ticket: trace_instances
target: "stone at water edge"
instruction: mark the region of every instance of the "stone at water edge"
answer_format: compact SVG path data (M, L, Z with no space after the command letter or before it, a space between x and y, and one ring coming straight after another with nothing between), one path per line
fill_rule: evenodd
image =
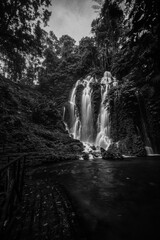
M112 143L114 144L111 144L107 150L103 149L104 148L100 148L102 157L104 160L110 160L108 159L115 160L122 160L123 158L123 157L118 148L116 145L117 144Z
M102 157L102 159L106 160L110 159L114 159L114 158L113 154L109 152L102 148L100 148L101 153Z
M83 156L84 160L89 160L89 154L87 153L83 153Z

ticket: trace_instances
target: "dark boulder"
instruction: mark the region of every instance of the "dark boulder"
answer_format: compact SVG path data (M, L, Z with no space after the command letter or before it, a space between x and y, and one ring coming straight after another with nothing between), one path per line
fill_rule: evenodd
M123 157L118 147L115 143L112 143L107 150L103 150L105 149L101 148L101 154L103 159L106 160L122 160L123 158Z
M82 158L85 160L89 160L89 154L84 152L83 153Z

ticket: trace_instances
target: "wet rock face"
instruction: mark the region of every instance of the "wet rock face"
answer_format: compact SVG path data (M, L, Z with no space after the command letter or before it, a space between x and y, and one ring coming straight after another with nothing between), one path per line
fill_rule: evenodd
M137 100L135 96L136 88L129 84L125 86L122 85L121 88L112 88L109 94L109 101L111 121L111 137L114 142L118 142L119 144L119 148L122 154L131 156L135 156L139 157L142 156L146 156L146 152L145 147L144 140L140 130L141 130L140 123L140 112L138 106Z
M121 152L125 155L129 155L139 157L144 157L146 156L146 152L144 143L141 138L141 137L135 134L131 135L127 135L123 140L119 141L119 148Z
M147 120L147 128L148 134L150 138L151 144L152 142L152 147L155 153L160 153L160 111L160 96L159 92L160 86L158 80L156 84L156 86L152 87L148 84L148 85L146 84L141 90L141 100L143 103L145 110L146 115L145 117Z
M108 149L109 150L103 150L105 149L101 148L101 154L103 159L106 160L122 160L123 158L123 157L117 145L115 144L117 143L114 143L110 145Z
M133 146L134 146L133 150L133 154L138 157L145 157L147 154L145 148L144 142L142 140L140 136L135 135L134 137L133 135Z
M76 99L75 99L77 110L80 118L81 120L81 99L84 88L84 86L82 85L78 85L76 91Z

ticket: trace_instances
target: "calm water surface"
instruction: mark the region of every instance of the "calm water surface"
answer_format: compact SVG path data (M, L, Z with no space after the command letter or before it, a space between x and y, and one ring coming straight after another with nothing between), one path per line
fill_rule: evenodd
M50 167L50 175L54 175L65 188L73 200L76 209L83 226L86 230L89 239L107 239L111 240L122 239L160 239L160 233L159 229L160 223L160 160L157 156L156 158L138 159L134 159L121 161L111 162L100 159L89 161L79 161L66 164L61 164L56 167Z

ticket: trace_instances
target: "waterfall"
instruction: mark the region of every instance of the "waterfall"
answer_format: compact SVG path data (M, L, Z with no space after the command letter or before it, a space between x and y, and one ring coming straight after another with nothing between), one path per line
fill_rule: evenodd
M90 152L94 149L98 149L102 148L106 150L112 143L111 135L110 131L111 127L109 107L107 100L108 94L111 86L115 87L118 84L116 79L112 76L110 72L106 71L103 76L101 80L98 80L93 77L89 76L82 80L78 80L72 89L70 97L68 102L64 108L64 112L63 117L65 123L66 129L73 138L79 140L84 143L86 151ZM145 118L145 114L140 97L138 92L136 92L136 95L139 107L141 121L140 126L141 133L144 139L147 155L153 155L153 151L151 143L147 129ZM93 148L94 145L97 148Z
M69 101L69 109L70 115L68 123L66 119L66 123L68 126L69 133L74 137L72 138L78 139L83 142L91 145L95 145L97 147L102 147L107 150L111 142L110 135L110 123L109 112L106 107L105 101L108 93L109 87L113 80L111 73L106 71L103 77L99 83L98 83L101 87L101 94L100 98L101 100L98 118L94 119L95 115L94 114L94 110L92 99L93 89L93 85L98 82L93 77L89 76L82 80L78 80L72 90L71 95ZM76 98L78 95L79 87L81 87L81 92L80 96L79 107ZM96 127L94 122L97 122ZM95 135L96 132L96 137Z

